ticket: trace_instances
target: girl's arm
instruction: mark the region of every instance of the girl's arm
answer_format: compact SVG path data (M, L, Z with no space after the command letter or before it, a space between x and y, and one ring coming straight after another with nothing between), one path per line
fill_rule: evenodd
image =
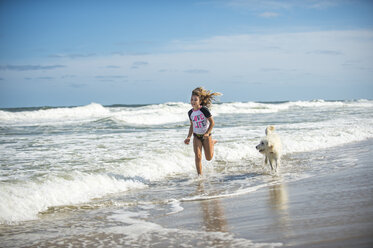
M205 134L203 135L205 136L209 136L213 128L215 123L212 116L208 118L208 120L210 123L209 127Z
M184 141L185 144L189 144L190 143L190 139L193 133L193 124L191 120L190 122L190 126L188 136Z

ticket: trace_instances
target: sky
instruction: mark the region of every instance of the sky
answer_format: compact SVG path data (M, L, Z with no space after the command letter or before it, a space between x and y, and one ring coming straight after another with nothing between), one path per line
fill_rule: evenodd
M273 101L373 99L373 0L229 0L137 0L107 1L83 0L0 0L0 108L42 106L72 106L89 104L93 102L105 105L118 104L144 104L174 102L189 102L192 89L199 86L222 93L221 102Z

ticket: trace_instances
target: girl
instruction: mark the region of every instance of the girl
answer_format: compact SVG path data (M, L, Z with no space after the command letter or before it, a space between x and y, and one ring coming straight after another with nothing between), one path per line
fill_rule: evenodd
M215 96L221 95L221 93L212 93L206 90L202 87L198 87L192 91L191 101L192 109L188 113L190 121L190 126L188 136L183 142L188 145L193 133L193 144L195 156L195 162L198 175L202 175L202 146L205 153L206 160L210 161L213 157L214 153L214 144L218 141L212 140L211 133L212 129L214 126L214 121L212 115L208 109L211 105L213 99L214 100Z

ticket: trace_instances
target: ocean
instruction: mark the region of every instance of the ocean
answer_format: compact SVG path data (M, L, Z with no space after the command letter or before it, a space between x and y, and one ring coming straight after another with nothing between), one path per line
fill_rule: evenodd
M172 247L182 240L194 237L196 243L199 237L223 240L224 247L273 246L278 244L254 244L249 240L237 239L222 232L211 232L190 229L186 220L185 229L179 230L166 228L149 220L164 216L171 216L183 211L185 203L193 201L205 201L242 195L275 185L279 182L288 183L312 177L326 175L355 166L354 159L340 163L337 155L331 160L325 160L322 151L368 140L373 138L373 100L333 101L316 100L308 101L259 103L251 102L215 103L210 109L215 121L212 138L218 140L213 161L202 160L203 177L197 176L194 160L193 146L182 143L188 134L189 122L187 112L191 107L189 103L175 102L147 105L119 105L105 106L95 103L84 106L4 109L0 109L0 247L20 247L111 246L151 247L164 246L167 239L167 245ZM274 174L263 163L263 156L255 149L268 125L274 125L283 143L282 165L278 174ZM199 245L193 242L184 247Z

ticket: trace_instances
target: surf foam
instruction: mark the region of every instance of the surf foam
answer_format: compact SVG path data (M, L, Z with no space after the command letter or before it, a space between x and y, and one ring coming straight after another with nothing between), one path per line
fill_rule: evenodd
M57 125L62 123L75 122L84 122L108 118L130 125L160 125L172 123L180 123L184 122L188 123L187 112L191 107L189 103L175 102L169 102L169 103L150 105L139 107L105 107L99 104L94 103L84 106L68 108L57 108L15 112L0 110L0 125L39 125L50 124ZM285 111L291 108L316 108L365 107L373 107L373 101L366 100L348 101L331 101L318 100L314 101L303 101L276 103L238 102L229 103L213 104L212 109L213 115L217 116L225 114L240 114L275 113L281 111Z
M1 183L0 196L1 200L0 205L0 223L10 223L36 219L38 214L52 206L72 205L87 202L93 199L112 193L116 193L138 188L143 188L147 186L139 181L131 180L122 180L111 177L107 175L88 174L76 172L72 175L70 175L71 179L67 179L62 177L52 176L46 181L42 182L43 183L30 181L26 182L9 184Z

